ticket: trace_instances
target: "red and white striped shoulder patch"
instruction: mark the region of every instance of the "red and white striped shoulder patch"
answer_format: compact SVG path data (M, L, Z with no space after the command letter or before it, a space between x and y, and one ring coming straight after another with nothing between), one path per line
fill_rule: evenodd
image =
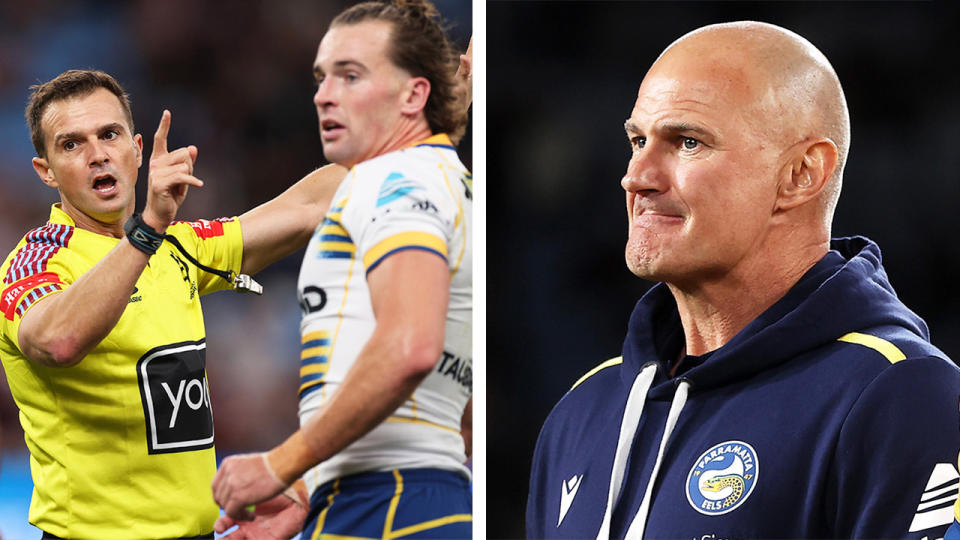
M58 252L61 247L66 247L71 239L74 227L68 225L54 224L49 223L28 233L25 238L26 243L15 255L4 278L4 284L9 285L26 277L42 273L46 271L48 261Z

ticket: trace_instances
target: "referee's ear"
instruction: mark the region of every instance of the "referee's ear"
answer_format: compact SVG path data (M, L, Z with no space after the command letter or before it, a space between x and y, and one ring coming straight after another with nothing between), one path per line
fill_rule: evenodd
M49 165L48 161L45 158L35 157L32 160L32 164L37 174L44 183L50 187L55 188L59 188L59 184L56 179L55 173Z

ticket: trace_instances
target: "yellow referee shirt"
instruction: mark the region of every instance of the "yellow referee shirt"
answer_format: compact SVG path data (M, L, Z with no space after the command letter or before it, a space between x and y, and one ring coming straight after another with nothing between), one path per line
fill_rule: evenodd
M20 419L30 453L34 488L28 521L47 532L65 538L174 538L210 534L219 511L212 498L210 483L215 472L214 431L205 368L205 334L199 296L230 286L224 279L194 267L168 241L154 254L138 280L122 317L108 336L76 366L67 368L42 367L26 359L20 350L17 335L22 316L41 298L62 291L103 258L120 240L79 229L58 205L53 206L49 223L26 234L0 268L0 355L11 391L20 411ZM198 261L214 268L240 272L242 252L240 225L235 219L172 224L168 229ZM97 316L80 310L76 317Z

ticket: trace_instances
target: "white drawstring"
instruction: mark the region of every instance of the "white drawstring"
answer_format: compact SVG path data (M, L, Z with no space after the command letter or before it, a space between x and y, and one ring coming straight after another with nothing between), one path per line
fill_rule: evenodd
M650 363L643 367L635 379L629 394L620 428L619 437L609 487L607 503L603 521L597 536L597 540L608 540L613 509L619 497L625 469L634 437L641 417L647 394L655 376L657 368L656 363Z
M624 540L638 540L642 539L649 511L651 495L663 458L665 447L674 428L687 399L690 383L682 379L679 383L673 398L661 440L656 461L641 504L628 530Z

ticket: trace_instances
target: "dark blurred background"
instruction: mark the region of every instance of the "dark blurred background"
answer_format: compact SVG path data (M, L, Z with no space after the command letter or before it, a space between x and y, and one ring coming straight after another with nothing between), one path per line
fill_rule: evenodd
M957 247L960 155L960 89L957 66L957 8L943 3L845 3L771 2L767 3L493 2L487 4L488 128L487 132L488 196L487 347L487 534L492 538L522 537L530 459L539 428L552 406L581 375L604 360L619 355L627 321L634 304L650 285L628 273L622 256L626 237L624 196L619 184L630 154L623 128L646 70L668 44L690 30L711 23L748 19L777 23L806 37L829 57L844 86L852 117L852 145L833 235L863 234L880 243L890 278L903 301L928 321L935 345L960 360L960 296L955 278L960 270L960 251Z
M5 256L26 232L46 222L51 204L59 200L57 192L43 185L30 165L34 152L23 115L31 84L42 83L71 68L99 68L115 76L131 96L136 130L143 134L146 159L163 109L172 110L170 149L194 143L200 149L195 175L206 181L203 189L192 189L177 218L190 219L237 215L274 197L295 181L324 163L312 97L315 89L311 70L318 43L332 18L353 0L255 0L71 1L0 2L0 256ZM298 252L256 276L266 289L263 298L225 292L207 296L204 303L208 345L207 367L214 412L218 453L265 449L281 441L296 428L300 315L294 287L302 255ZM18 527L27 520L22 481L26 449L15 406L0 371L0 424L2 428L2 470L0 474L0 532L6 540L21 538ZM473 24L469 0L433 0L447 21L458 50L465 51ZM460 144L462 160L471 168L471 136ZM144 205L147 166L140 173L138 209ZM11 514L4 511L10 501L23 503Z

